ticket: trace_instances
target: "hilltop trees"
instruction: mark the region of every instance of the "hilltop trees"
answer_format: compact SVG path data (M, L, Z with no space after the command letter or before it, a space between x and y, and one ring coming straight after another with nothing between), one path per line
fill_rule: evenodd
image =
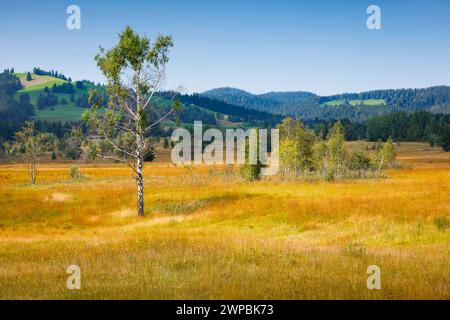
M137 185L137 215L144 216L144 191L143 168L145 154L153 147L149 136L150 130L156 126L179 107L179 103L174 102L170 110L164 116L150 123L148 114L154 105L154 100L158 99L156 93L162 90L169 49L173 46L172 38L168 36L158 36L152 44L146 36L141 37L128 26L119 36L119 41L116 46L107 51L102 48L96 58L98 66L107 80L107 87L108 105L104 107L103 98L96 94L96 92L91 92L89 99L92 107L84 113L83 118L88 128L88 135L84 137L83 145L91 155L116 160L127 164L134 171ZM79 131L75 134L80 135Z
M37 75L44 76L50 76L58 78L63 80L67 80L67 79L63 74L53 70L49 71L45 71L37 67L34 67L33 69L33 73Z

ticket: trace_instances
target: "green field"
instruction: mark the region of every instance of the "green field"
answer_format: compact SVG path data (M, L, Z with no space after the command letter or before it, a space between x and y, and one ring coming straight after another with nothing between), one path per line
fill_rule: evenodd
M36 114L33 118L36 120L59 121L76 121L81 120L81 116L86 109L84 108L78 107L73 104L63 105L58 104L52 108L43 109L41 110L37 110Z
M373 106L386 105L386 103L384 99L369 99L365 100L348 100L349 104L353 106L363 105L368 106ZM323 105L330 106L339 106L344 104L344 100L334 100L323 103Z

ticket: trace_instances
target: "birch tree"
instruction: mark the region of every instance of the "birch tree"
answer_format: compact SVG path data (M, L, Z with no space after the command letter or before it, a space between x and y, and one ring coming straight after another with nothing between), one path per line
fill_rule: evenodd
M333 126L330 130L327 143L329 159L332 167L329 173L331 177L339 179L343 177L344 172L345 168L345 163L347 152L345 147L345 143L344 128L339 120Z
M144 155L153 148L150 136L150 131L176 110L181 105L172 99L166 113L155 120L150 122L149 114L161 98L159 93L162 91L169 49L173 46L172 36L159 35L153 43L146 37L137 34L129 26L119 36L119 41L114 47L107 51L101 47L99 52L95 59L99 68L107 80L107 104L102 96L94 91L90 93L89 101L92 108L84 113L83 118L89 131L84 137L83 146L91 155L122 162L128 165L134 172L137 186L137 216L144 216L144 182L143 175Z

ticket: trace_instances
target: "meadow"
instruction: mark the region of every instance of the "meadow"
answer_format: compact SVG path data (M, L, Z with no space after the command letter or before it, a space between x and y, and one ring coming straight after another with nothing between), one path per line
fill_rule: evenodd
M368 106L375 106L386 105L386 103L384 99L372 99L360 100L356 99L354 100L350 100L348 101L350 105L355 106L361 105ZM344 104L344 100L332 100L323 104L323 105L332 106L340 106Z
M0 165L0 299L450 299L450 154L421 143L401 143L397 148L399 168L385 171L380 179L347 180L336 182L314 181L283 181L276 177L267 177L257 182L246 182L237 175L237 170L216 166L183 167L170 164L168 151L159 149L155 163L147 163L144 171L146 214L143 218L136 217L135 185L129 169L119 164L104 162L82 162L46 161L41 165L36 186L28 185L24 164L7 162ZM81 290L68 290L66 267L73 264L81 267ZM366 268L377 264L381 269L381 290L368 290ZM70 167L75 164L83 177L77 179L70 178ZM366 142L355 142L350 145L371 148Z

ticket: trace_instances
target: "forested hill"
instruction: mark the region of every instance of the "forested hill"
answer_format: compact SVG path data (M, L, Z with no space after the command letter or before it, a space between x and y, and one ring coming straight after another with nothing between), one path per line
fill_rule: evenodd
M244 121L253 123L258 122L263 122L267 125L273 126L279 123L282 118L280 115L245 107L230 103L225 102L221 100L212 98L197 94L187 95L180 95L179 98L180 102L190 107L193 106L199 106L210 111L228 116L229 121L236 122Z
M362 121L372 116L387 114L394 111L405 111L409 112L421 110L428 110L435 113L450 113L450 86L437 86L423 89L397 89L379 90L357 93L347 93L329 96L319 96L309 92L273 92L256 95L239 89L229 88L219 88L206 91L202 95L229 103L249 108L281 115L299 116L304 120L317 119L341 119L346 118L355 121Z
M289 106L292 105L301 106L305 104L317 104L318 98L315 94L308 92L273 92L257 95L239 89L226 87L224 88L217 88L202 93L202 95L213 99L220 100L230 104L236 105L267 112L275 114L291 114L295 110L290 110Z

